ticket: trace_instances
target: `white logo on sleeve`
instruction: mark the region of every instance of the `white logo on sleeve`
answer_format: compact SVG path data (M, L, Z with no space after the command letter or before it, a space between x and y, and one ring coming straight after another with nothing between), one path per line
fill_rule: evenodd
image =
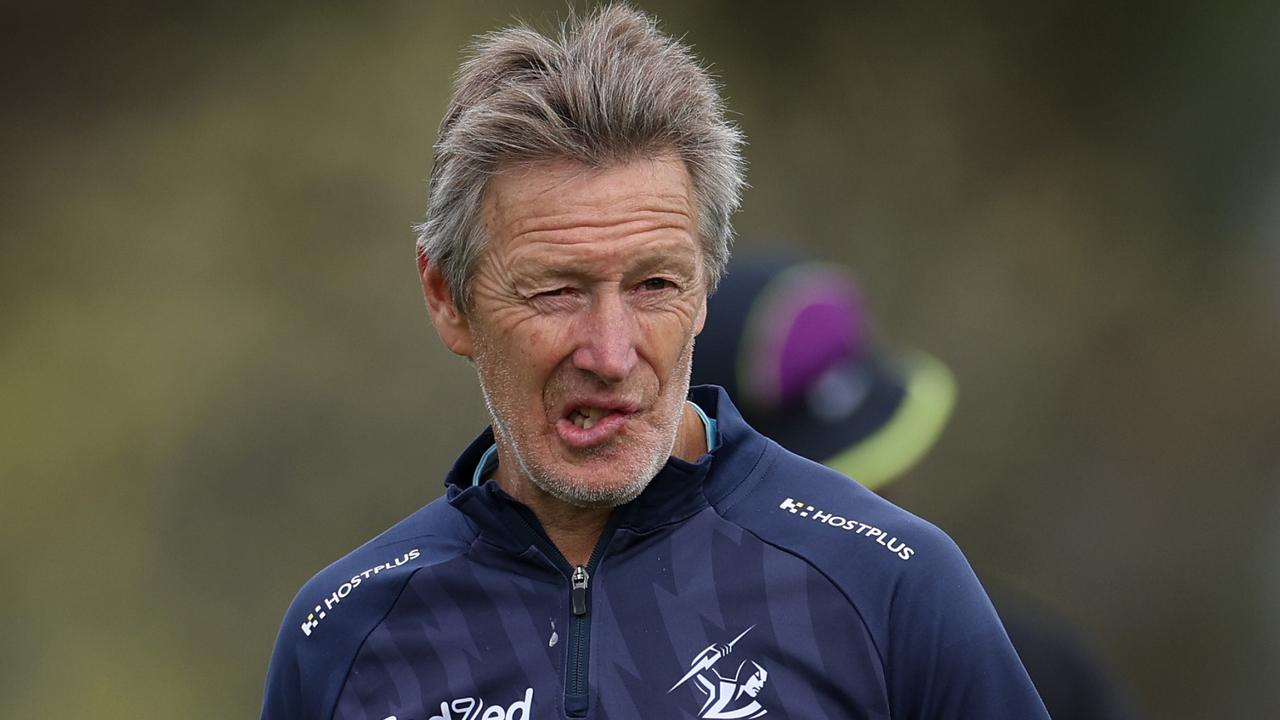
M697 716L710 720L734 720L744 718L760 718L768 712L757 699L768 678L766 669L754 661L747 659L742 660L730 678L721 674L720 670L727 670L729 662L717 669L717 664L731 653L738 642L753 629L753 625L726 644L712 644L699 653L692 661L689 669L668 692L672 692L691 679L700 693L707 696Z
M779 509L787 511L793 515L823 524L873 540L904 561L910 559L916 551L896 536L889 536L883 529L852 519L822 510L811 504L786 497L779 505Z
M381 572L394 569L420 557L420 549L414 548L401 556L387 562L373 566L351 577L349 581L344 582L328 597L322 599L323 605L318 603L299 626L304 635L310 637L319 625L338 604L365 581Z

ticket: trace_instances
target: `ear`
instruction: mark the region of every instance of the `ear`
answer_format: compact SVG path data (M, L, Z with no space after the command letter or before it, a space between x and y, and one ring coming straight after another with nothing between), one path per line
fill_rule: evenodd
M418 264L424 295L431 320L442 342L452 353L471 358L472 346L471 330L467 319L454 302L446 282L438 267L429 261L423 253L418 252Z

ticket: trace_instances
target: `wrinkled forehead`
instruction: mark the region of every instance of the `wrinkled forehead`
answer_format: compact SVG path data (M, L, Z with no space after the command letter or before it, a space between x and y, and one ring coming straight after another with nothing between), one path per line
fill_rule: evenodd
M697 229L697 213L692 184L683 162L670 153L603 167L593 167L571 160L558 160L508 167L491 178L485 194L484 219L488 253L517 253L544 258L549 252L586 261L603 248L620 253L646 249L662 254L701 255Z
M652 205L666 211L696 216L696 206L692 181L684 162L673 153L664 152L657 155L599 166L593 166L571 159L557 159L501 166L487 181L484 198L486 220L521 220L527 216L548 213L570 213L577 209L594 208L620 211L645 208Z

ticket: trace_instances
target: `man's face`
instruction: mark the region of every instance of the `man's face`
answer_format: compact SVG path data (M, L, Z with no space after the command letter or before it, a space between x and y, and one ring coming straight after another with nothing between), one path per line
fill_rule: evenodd
M742 689L744 693L751 697L757 697L760 691L762 690L765 683L766 674L764 670L760 669L747 680Z
M578 506L610 507L635 498L668 459L676 438L688 385L693 339L703 326L706 297L692 188L682 161L666 156L603 169L562 161L514 169L492 178L484 201L489 245L472 279L472 304L466 320L470 350L496 431L502 462L551 495Z

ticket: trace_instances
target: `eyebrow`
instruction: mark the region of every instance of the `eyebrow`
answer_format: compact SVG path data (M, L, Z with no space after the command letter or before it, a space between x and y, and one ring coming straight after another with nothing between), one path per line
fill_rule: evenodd
M628 267L628 272L634 274L645 274L652 271L669 267L675 264L675 270L682 272L696 272L697 264L697 252L686 261L684 256L665 253L654 253L638 259L635 263Z
M657 251L645 254L639 257L629 259L623 269L624 276L641 275L663 269L668 269L677 273L691 275L696 274L698 265L696 253L688 258L668 252ZM585 281L594 279L593 274L579 263L569 260L557 265L540 259L523 262L524 270L520 274L527 279L541 281L572 280Z

